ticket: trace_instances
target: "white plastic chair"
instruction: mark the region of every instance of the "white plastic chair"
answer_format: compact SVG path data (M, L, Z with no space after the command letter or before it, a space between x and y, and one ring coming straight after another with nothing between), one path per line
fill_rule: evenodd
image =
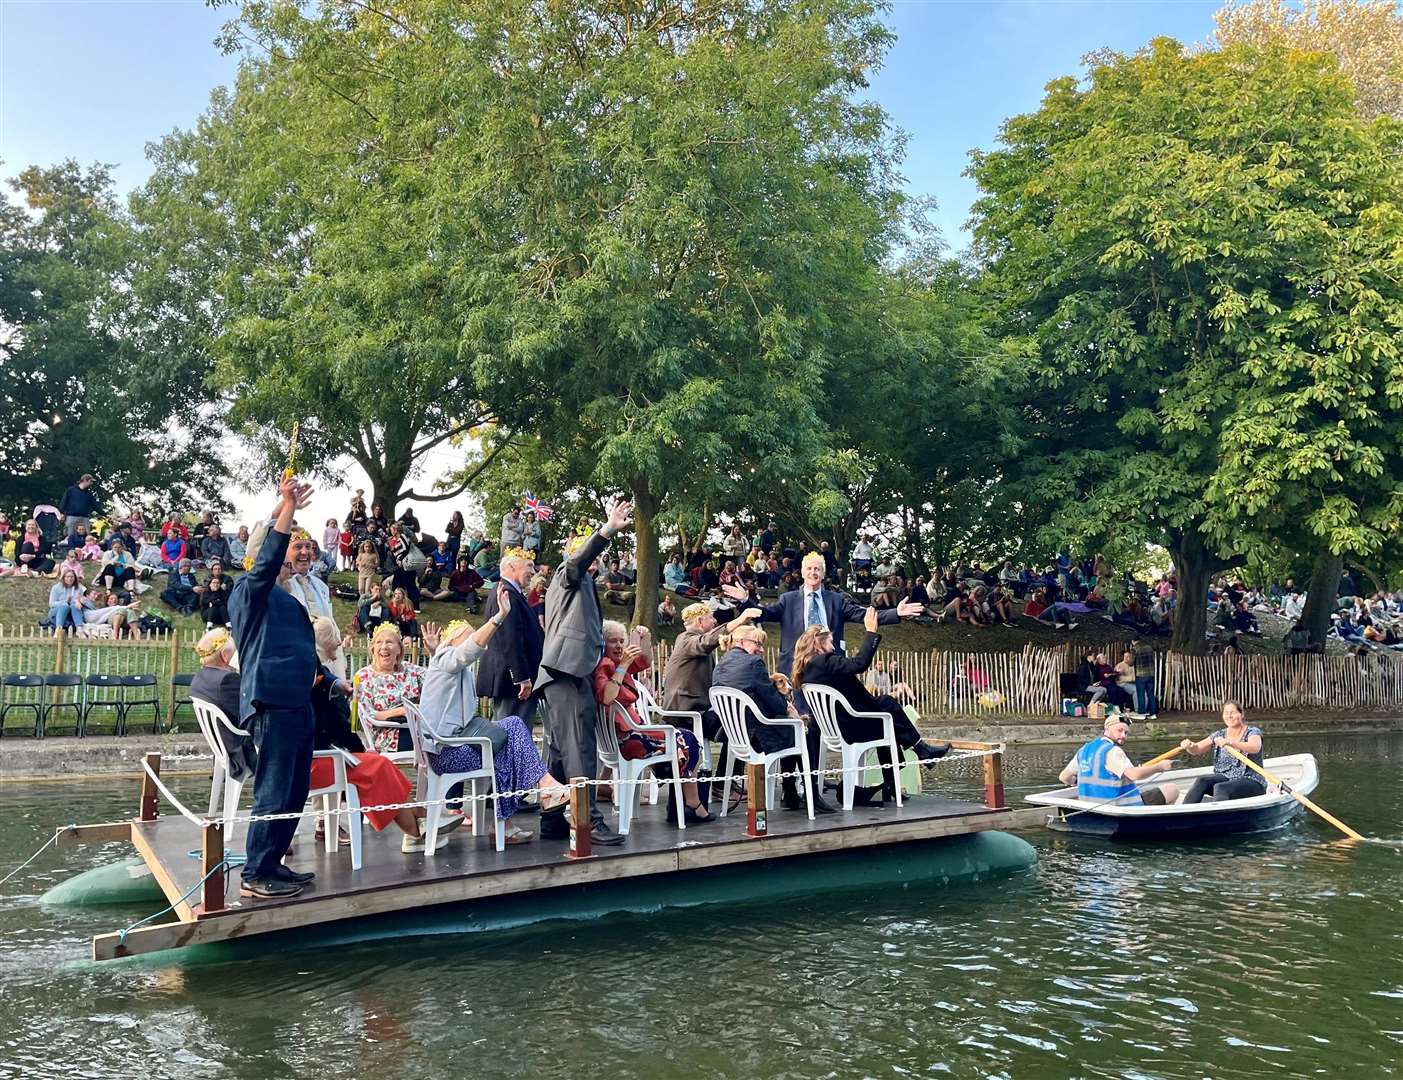
M424 826L426 858L434 856L447 793L456 783L464 782L467 786L472 835L483 835L483 820L489 811L495 824L495 847L499 852L505 849L505 823L497 814L497 794L491 738L466 736L434 739L443 747L474 746L480 750L481 765L478 769L459 773L439 774L431 766L422 741L423 718L419 706L404 699L405 714L413 743L419 795L427 803ZM484 797L479 799L479 783L485 783Z
M639 714L646 722L656 717L664 723L681 720L691 729L701 748L701 758L700 767L714 771L713 759L709 743L704 731L703 718L702 713L696 711L663 709L643 680L635 679L635 685L638 695Z
M347 779L347 768L355 765L354 756L345 750L333 748L329 750L314 752L313 759L329 759L333 765L333 780L328 786L308 790L308 802L319 797L322 801L321 815L325 834L325 850L329 855L336 852L339 841L339 816L335 812L343 798L347 805L352 868L358 872L362 867L362 817L358 790Z
M192 697L192 703L200 729L214 758L211 793L208 812L211 817L219 813L228 837L232 818L237 812L245 779L234 780L229 774L228 754L218 733L220 726L237 736L248 736L250 732L236 727L218 707L207 701ZM326 758L333 761L333 781L331 785L309 791L308 800L321 797L326 836L325 845L327 853L335 853L338 841L337 815L331 812L344 797L348 808L350 844L353 870L362 868L361 817L358 791L348 780L346 773L348 763L354 764L354 759L342 749L314 752L313 758Z
M804 684L802 690L812 715L818 723L822 738L822 746L839 754L842 772L841 777L844 810L852 810L859 769L865 754L886 747L893 763L893 780L896 790L896 805L903 805L901 778L899 774L902 757L896 741L892 717L884 712L855 710L838 690L828 686ZM853 717L883 720L882 738L851 744L843 736L838 718L840 710Z
M409 730L410 726L405 722L379 720L374 718L374 710L366 699L362 690L357 685L356 694L356 714L362 738L368 749L374 750L376 746L375 733L390 729L399 730ZM397 751L383 752L381 753L396 765L413 765L416 759L413 748L407 751Z
M617 700L609 706L598 705L596 717L596 733L597 755L601 764L614 770L619 835L628 835L636 810L639 794L639 780L657 765L672 765L672 778L664 782L673 784L678 828L686 829L685 814L681 788L682 780L677 767L677 729L669 725L635 725L623 706ZM661 734L664 746L659 752L637 759L625 759L621 753L613 717L615 710L632 731L656 738Z
M768 718L763 716L753 699L744 692L726 687L711 687L710 699L727 735L729 746L723 769L725 776L723 788L720 816L727 816L732 773L737 762L762 764L765 772L766 806L773 807L774 784L773 779L774 766L785 758L798 757L803 774L805 797L809 819L814 820L812 776L802 720L791 718ZM793 728L795 745L773 753L763 753L752 746L746 723L746 712L753 713L760 723Z
M236 736L249 736L249 732L235 727L221 709L209 702L198 698L191 700L200 730L214 758L208 816L220 815L227 838L230 822L237 810L246 779L235 779L230 776L228 752L218 734L220 726Z

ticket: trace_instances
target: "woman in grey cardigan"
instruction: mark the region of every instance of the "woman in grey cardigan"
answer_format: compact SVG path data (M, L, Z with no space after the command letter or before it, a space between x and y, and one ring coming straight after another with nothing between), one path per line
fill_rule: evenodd
M451 623L442 633L440 643L424 674L420 705L423 718L422 743L431 768L440 775L472 771L481 767L481 753L477 747L463 745L445 746L441 740L462 737L491 739L496 787L499 792L516 792L540 787L542 810L551 810L566 802L569 790L548 773L521 718L509 716L497 723L479 714L472 665L486 650L487 644L507 616L513 599L505 585L498 585L496 614L477 629L462 620ZM505 840L510 844L527 843L534 834L509 824L519 805L520 797L498 798L497 815L507 824Z

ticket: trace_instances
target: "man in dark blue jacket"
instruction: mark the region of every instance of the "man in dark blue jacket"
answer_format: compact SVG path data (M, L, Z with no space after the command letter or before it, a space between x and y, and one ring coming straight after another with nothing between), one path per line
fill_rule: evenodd
M237 580L229 594L228 613L240 663L239 725L247 729L251 723L258 754L252 811L254 815L300 812L306 803L314 741L314 716L310 697L318 678L334 678L318 661L311 623L301 603L277 585L286 560L294 513L309 504L312 488L286 476L279 483L280 499L270 528L256 552L251 569ZM242 872L241 896L259 898L283 898L297 895L314 875L294 872L281 863L299 823L296 818L250 824L246 839L246 860Z
M500 579L512 593L509 612L490 649L478 660L477 689L481 695L493 698L492 717L499 722L509 716L518 716L529 728L537 707L537 698L533 691L543 652L544 632L536 614L526 602L525 588L534 572L534 564L528 553L520 549L509 549L500 562ZM497 590L492 590L488 595L483 617L491 619L497 612Z

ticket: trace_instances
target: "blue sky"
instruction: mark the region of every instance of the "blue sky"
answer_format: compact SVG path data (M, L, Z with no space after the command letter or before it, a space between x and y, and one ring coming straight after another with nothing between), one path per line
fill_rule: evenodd
M212 86L230 81L237 61L220 53L212 42L232 8L209 9L201 0L0 0L0 152L6 176L29 164L50 164L66 158L114 163L118 185L125 192L146 179L145 144L178 126L190 126L202 110ZM888 17L899 38L884 68L873 77L872 93L912 137L905 169L911 192L937 199L939 224L956 247L974 188L962 175L970 148L991 146L1005 117L1035 108L1047 81L1078 70L1082 55L1103 45L1131 51L1159 34L1194 42L1208 37L1218 0L1022 0L935 0L894 3Z

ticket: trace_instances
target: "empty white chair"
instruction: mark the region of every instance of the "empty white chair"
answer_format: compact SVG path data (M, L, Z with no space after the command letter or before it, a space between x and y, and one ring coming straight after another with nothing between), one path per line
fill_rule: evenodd
M711 703L721 722L729 743L727 758L723 765L724 779L720 816L727 816L731 779L736 762L762 764L765 772L766 807L775 806L773 776L775 766L785 758L798 758L803 775L805 799L809 818L814 819L812 776L802 720L791 718L770 718L763 716L753 699L745 692L725 687L712 687L710 691ZM751 746L745 717L749 711L761 724L790 727L794 734L794 746L767 754Z
M898 773L903 758L896 742L892 717L884 712L854 710L839 691L831 687L806 683L801 687L812 715L819 724L822 746L839 754L844 810L852 810L859 769L864 755L884 747L888 748L893 767L897 806L903 805L901 780ZM882 738L851 744L843 736L838 719L840 708L853 717L880 719L884 722Z
M246 778L235 779L230 776L228 753L218 733L221 726L236 736L249 736L249 732L236 727L218 707L207 701L192 697L192 703L200 730L214 758L208 817L221 816L227 839L231 819L237 811Z
M423 718L418 706L408 701L403 701L407 721L414 747L414 757L418 778L418 796L427 803L424 823L425 857L434 856L447 793L456 783L465 782L472 833L481 836L484 819L490 815L495 824L495 847L499 852L505 849L505 825L496 812L498 796L495 778L492 740L486 737L464 736L434 739L442 746L474 746L480 751L482 765L476 770L459 773L439 774L431 766L421 738ZM479 784L485 785L479 799Z
M614 770L619 835L628 835L639 796L639 780L656 766L671 764L673 778L665 782L674 784L674 804L679 829L686 829L685 814L681 788L682 781L677 768L677 730L669 725L649 725L645 728L635 724L623 706L617 700L610 706L597 706L596 739L599 763ZM661 737L664 745L660 751L643 758L627 759L622 756L613 719L614 711L631 729L653 738Z

